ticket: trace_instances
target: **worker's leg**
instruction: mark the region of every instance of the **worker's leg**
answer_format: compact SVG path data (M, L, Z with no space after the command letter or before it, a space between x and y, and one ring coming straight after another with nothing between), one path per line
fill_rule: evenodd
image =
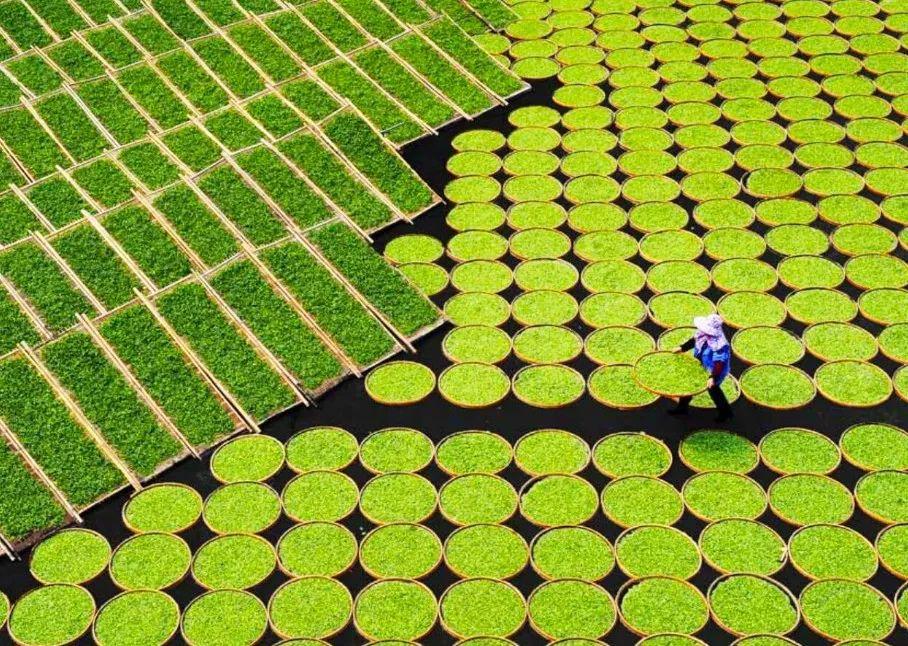
M669 410L668 413L674 415L679 415L686 414L688 411L689 405L693 397L680 397L675 408Z
M718 412L716 419L719 422L723 422L733 417L733 414L731 408L727 399L719 384L712 386L708 391L712 400L715 404Z

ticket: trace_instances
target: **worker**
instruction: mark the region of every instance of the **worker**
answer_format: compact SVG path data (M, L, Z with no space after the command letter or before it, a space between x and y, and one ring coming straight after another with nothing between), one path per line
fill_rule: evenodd
M698 359L708 373L707 390L717 409L716 422L725 422L732 418L733 414L727 398L721 388L721 384L730 372L730 361L731 357L730 346L723 329L723 319L717 313L706 316L696 317L692 320L696 331L691 339L673 351L679 353L694 349L694 357ZM673 415L682 415L687 413L692 397L688 396L679 398L676 408L667 411Z

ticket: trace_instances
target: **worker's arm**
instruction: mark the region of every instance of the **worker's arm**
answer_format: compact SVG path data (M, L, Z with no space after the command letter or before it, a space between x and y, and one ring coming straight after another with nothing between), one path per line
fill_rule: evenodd
M690 350L694 348L695 342L693 338L692 338L674 350L675 353L685 352Z

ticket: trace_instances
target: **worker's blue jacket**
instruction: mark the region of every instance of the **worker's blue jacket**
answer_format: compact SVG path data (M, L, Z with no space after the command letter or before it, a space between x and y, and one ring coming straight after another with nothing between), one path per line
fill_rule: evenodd
M694 356L698 359L714 380L714 384L718 385L726 378L730 371L730 367L731 353L730 344L727 344L718 350L712 350L708 344L704 344L703 348L699 350L694 347ZM720 362L722 364L717 374L717 369Z

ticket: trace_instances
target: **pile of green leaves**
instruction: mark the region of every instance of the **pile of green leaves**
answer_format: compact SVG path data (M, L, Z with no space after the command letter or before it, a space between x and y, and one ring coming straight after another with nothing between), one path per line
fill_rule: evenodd
M526 327L515 335L513 342L514 353L524 362L546 364L567 362L578 356L583 349L583 340L577 333L566 327L547 325Z
M701 557L696 544L684 533L674 528L655 525L649 525L630 530L621 535L616 544L615 549L618 564L625 573L634 578L656 575L668 576L686 580L695 575L701 566Z
M122 543L113 554L110 565L110 577L119 587L129 590L159 590L171 587L180 581L190 569L191 553L189 546L180 538L171 534L150 532L137 535Z
M522 262L514 271L514 279L517 285L524 291L541 290L566 291L576 285L578 278L578 270L570 263L561 259L536 259Z
M777 533L767 526L756 521L734 518L729 518L711 523L701 534L699 544L703 556L711 566L721 572L749 574L758 574L768 576L776 572L786 563L786 544Z
M831 639L842 640L881 640L887 637L895 626L896 618L891 603L874 588L862 583L842 580L817 581L805 588L800 597L801 609L805 620L810 627Z
M571 248L571 243L569 238L561 232L547 229L525 229L512 235L509 242L510 254L521 259L559 258L567 254Z
M806 525L818 523L836 524L845 522L852 515L854 504L850 491L842 484L827 477L815 474L794 474L775 480L769 488L769 499L775 513L788 522L797 525Z
M614 566L615 561L610 544L602 535L585 527L554 527L539 534L532 544L532 560L534 568L545 577L550 579L573 578L591 581L600 580L610 572Z
M720 580L710 592L709 604L721 626L737 634L784 634L794 629L799 621L799 614L796 602L779 585L768 579L746 574L737 574Z
M857 305L845 294L836 290L815 288L792 292L784 301L791 317L806 324L835 321L842 322L850 321L857 313Z
M568 293L548 290L535 290L537 291L526 292L517 297L511 304L514 319L525 326L541 325L564 325L573 320L577 316L579 309L576 299Z
M637 631L644 634L665 633L692 634L701 629L708 621L708 610L706 601L696 588L685 582L665 577L649 577L636 581L628 587L620 601L620 608L623 620Z
M188 342L217 377L255 419L264 419L294 403L296 397L290 389L239 333L206 294L203 287L197 284L185 284L169 292L157 300L157 306L161 313Z
M113 308L124 303L133 297L133 289L139 286L139 281L93 228L87 224L83 224L54 239L52 243L55 249L97 298L108 308Z
M186 121L189 115L185 106L146 62L123 70L116 76L119 83L145 111L165 129L176 126ZM194 49L202 50L201 46ZM229 55L229 51L222 50ZM205 61L211 63L215 61Z
M95 604L91 595L83 588L70 585L50 585L32 590L18 600L9 616L9 632L14 641L25 644L64 644L75 640L85 633L91 624L94 616Z
M492 260L499 259L508 252L508 240L499 234L494 232L478 230L457 233L448 241L446 248L448 256L459 262L474 260Z
M893 389L889 375L876 365L860 361L846 360L822 364L815 373L817 388L828 400L845 405L860 407L869 407L877 405L887 400L891 394Z
M585 354L595 362L602 365L619 364L633 364L642 356L655 350L655 341L645 332L636 328L619 326L598 329L588 336L585 343Z
M759 260L748 258L732 258L718 263L712 267L712 279L714 284L721 289L728 292L745 291L752 291L767 292L774 288L778 281L776 270L768 264Z
M694 514L709 521L733 518L756 519L765 511L767 503L765 493L758 483L742 474L720 471L713 471L698 474L690 478L685 484L682 492L685 504Z
M590 451L585 441L572 433L555 429L533 431L519 439L514 448L515 460L518 467L531 476L559 473L570 474L579 472L589 463Z
M800 339L792 333L782 328L766 326L758 326L744 329L735 334L732 340L732 349L738 357L751 364L765 364L769 363L790 365L800 360L804 354L804 347Z
M864 329L855 325L841 322L827 322L810 326L803 334L804 343L810 352L825 362L845 360L860 361L869 361L877 354L877 342L871 333Z
M643 476L626 476L610 482L602 492L602 506L606 516L621 527L630 527L647 524L672 525L679 520L683 512L683 503L680 495L674 487L668 483L653 477Z
M478 636L495 636L506 637L517 631L524 623L526 615L525 601L518 590L505 582L488 579L467 579L454 584L446 591L441 600L440 607L441 620L447 631L462 638Z
M572 368L560 365L545 364L529 366L522 369L514 376L513 387L514 393L520 400L529 405L542 408L554 408L568 405L581 397L585 390L585 381L582 375Z
M801 529L792 536L789 543L789 552L793 564L812 579L822 579L839 578L860 581L868 580L877 571L877 555L872 545L862 536L850 528L832 525L811 525Z
M640 358L634 366L633 377L638 384L655 393L664 396L681 396L692 395L705 389L707 373L701 365L699 361L689 354L662 351L650 353Z
M284 489L281 497L286 514L298 522L319 521L333 522L342 519L351 513L357 504L358 490L352 479L341 473L326 471L310 471L291 480Z
M292 576L322 576L335 577L347 570L357 558L357 540L350 531L343 526L333 523L316 521L302 524L292 528L281 537L277 545L277 554L282 568Z
M381 580L368 585L357 598L354 610L354 621L359 631L369 639L380 640L418 640L434 626L438 610L436 601L431 591L426 587L414 581L392 580Z
M901 471L877 471L866 475L859 481L855 489L855 496L863 510L889 524L908 522L908 474Z
M248 435L237 438L218 448L211 457L211 471L221 481L227 483L245 481L265 481L282 468L284 461L284 449L282 444L274 438L266 435Z
M542 526L579 525L590 519L598 508L598 497L594 488L586 481L576 476L562 475L547 475L534 481L521 493L520 504L521 514L532 523Z
M908 525L896 525L885 528L879 535L876 542L876 546L881 563L889 570L902 577L908 572Z
M270 623L279 634L287 637L310 638L316 639L330 636L344 628L349 621L352 613L353 601L350 593L343 584L335 580L322 577L305 577L287 583L279 588L271 598L268 608Z
M443 397L456 405L471 408L478 408L491 406L502 400L508 393L510 389L510 381L505 373L498 367L486 364L473 363L455 364L448 368L438 377L438 388Z
M194 579L207 589L247 589L258 584L269 576L276 566L277 558L271 545L265 539L250 535L237 534L218 537L202 545L195 554L192 565L192 571Z
M487 524L478 524L461 528L452 533L445 542L444 553L445 561L449 568L463 578L482 577L497 579L509 579L523 570L529 559L529 550L526 543L519 533L507 526Z
M627 260L637 255L638 249L638 244L635 238L621 231L604 230L586 233L577 238L574 244L574 253L580 258L588 262L607 260Z
M512 485L502 478L489 474L474 473L457 477L447 482L441 489L439 496L440 507L444 516L453 523L460 525L469 525L479 523L502 523L511 517L518 508L518 496Z
M456 265L451 274L451 284L461 292L471 292L496 293L507 289L513 281L513 276L510 268L502 262L478 260Z
M85 333L74 333L42 348L41 355L46 365L59 379L97 429L131 468L142 477L149 476L157 467L182 453L182 448L178 441L160 425L154 414L141 400L122 375Z
M206 501L203 515L206 523L217 533L229 533L233 532L256 533L263 531L275 522L280 513L281 505L275 492L269 486L256 482L231 481L231 483L221 487L211 494Z
M384 255L386 259L395 264L401 264L415 262L435 262L444 254L444 247L439 240L431 236L422 234L407 234L395 238L388 242L384 249Z
M584 299L580 306L580 315L582 320L593 328L606 327L612 325L637 325L645 319L647 313L645 304L637 297L631 294L616 292L603 292L594 294Z
M447 334L442 345L445 355L452 360L458 362L474 362L495 364L504 360L511 353L511 340L508 334L499 328L483 325L468 325L460 327L456 327Z
M654 402L658 397L649 391L639 386L633 377L633 365L610 365L597 368L589 377L588 387L590 395L599 402L608 406L623 410L642 407Z
M605 590L590 582L568 580L548 582L536 589L530 597L527 605L531 622L536 630L542 634L554 639L563 639L569 637L595 639L607 633L612 627L617 619L614 602Z
M634 433L626 432L607 435L597 442L593 449L592 459L597 469L608 476L615 478L632 475L637 475L657 477L663 475L671 465L672 459L671 453L661 441L644 433Z
M777 409L786 409L797 408L807 405L815 396L815 387L810 377L800 370L791 366L775 364L765 364L749 368L740 376L740 386L743 393L752 401L758 404Z
M833 261L819 256L794 256L782 260L777 266L777 270L780 280L787 285L795 289L820 288L836 288L844 281L845 276L843 268Z
M863 423L850 427L841 435L840 444L843 453L848 460L866 471L895 469L900 470L908 469L908 434L900 428L886 424Z
M105 320L98 329L119 355L130 367L133 373L175 424L194 446L206 446L233 430L234 422L207 384L155 321L150 312L140 307L128 308Z
M0 469L4 475L0 480L0 530L8 540L16 542L37 531L50 529L63 523L66 517L65 512L50 492L26 466L19 455L11 450L8 446L0 447Z
M405 523L380 526L368 534L361 543L359 558L364 569L377 578L398 578L417 579L427 575L438 565L442 556L442 544L436 535L424 526Z
M779 326L786 319L786 312L785 307L781 301L773 295L754 291L739 291L727 294L720 299L717 306L719 313L728 324L738 328L746 328L754 326Z
M119 595L104 605L99 612L95 622L93 632L98 644L105 646L115 646L131 643L141 643L154 644L165 643L178 628L180 611L176 603L164 593L148 590L138 590Z
M696 471L727 471L739 473L748 473L757 467L759 460L757 448L751 441L741 435L721 430L701 430L685 436L679 447L679 455L688 466Z
M185 610L182 621L182 632L189 643L253 643L261 638L267 627L266 609L260 600L250 593L234 590L219 590L204 594L194 599Z
M715 312L715 307L709 299L701 295L680 291L671 291L657 294L651 298L648 303L651 318L657 325L667 328L689 325L694 317L710 315Z
M313 256L296 242L269 249L262 254L262 259L327 334L331 336L351 359L360 366L370 365L388 353L394 346L394 340L382 326Z
M434 512L438 500L435 488L429 481L419 475L404 473L392 473L378 476L369 481L361 490L360 509L364 516L377 524L401 522L419 523Z
M413 404L427 397L435 387L435 376L431 369L419 363L407 361L395 361L383 365L371 371L366 378L365 385L367 391L371 398L381 403L393 405Z
M111 554L111 549L106 539L92 531L80 529L73 529L60 532L43 541L33 550L29 565L30 570L35 579L45 584L61 583L80 584L96 577L107 567Z
M500 436L486 431L464 431L448 436L437 445L435 458L437 465L444 471L457 476L469 473L497 473L509 465L512 458L512 450L508 442Z
M422 470L431 462L434 452L433 442L425 435L413 429L405 428L388 428L372 433L364 439L360 447L360 460L367 469L374 473L399 472L413 472Z
M35 177L41 177L54 172L56 166L68 166L68 161L63 152L49 136L24 108L16 108L4 112L0 122L0 137L9 143L10 149Z
M34 243L29 242L15 247L0 255L0 270L23 294L37 311L39 316L51 330L59 332L75 323L75 314L81 312L90 313L94 310L85 297L75 289L56 264Z
M405 213L411 215L423 210L433 202L434 194L402 160L392 154L380 137L373 132L369 126L358 117L349 113L340 113L324 125L324 132L356 166L367 177Z
M125 483L123 475L103 454L55 395L49 386L24 358L13 358L0 363L0 415L25 448L73 504L80 507L91 503Z
M780 428L763 437L760 444L761 459L773 470L784 474L799 473L827 474L837 467L840 461L840 452L835 443L824 435L806 429L792 428Z
M294 470L301 473L316 470L331 470L342 469L348 465L355 459L358 449L358 444L355 437L343 429L336 427L311 427L296 434L286 444L286 457L288 465Z

